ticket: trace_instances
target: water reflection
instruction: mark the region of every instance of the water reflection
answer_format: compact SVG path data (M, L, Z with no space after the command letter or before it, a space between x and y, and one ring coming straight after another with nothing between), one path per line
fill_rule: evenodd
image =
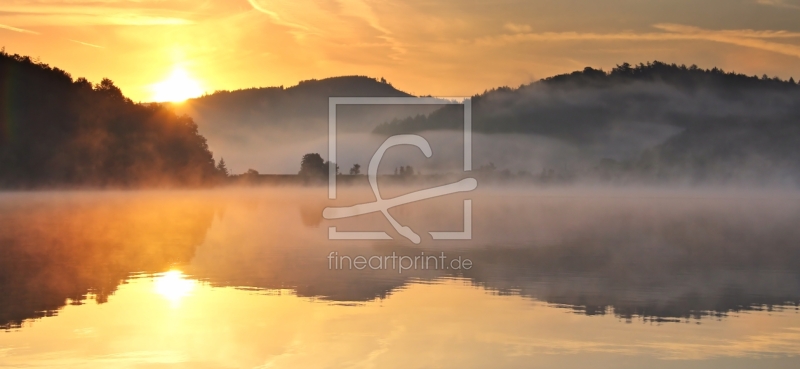
M154 290L159 294L171 302L174 306L178 306L181 299L189 295L195 287L197 281L186 278L181 271L175 270L171 270L164 273L155 274Z
M115 193L39 193L35 194L0 194L0 327L7 329L17 327L26 319L54 315L65 303L80 304L90 295L100 303L104 303L133 272L161 272L175 264L188 263L203 240L214 218L214 205L205 199L154 193L133 194Z
M466 277L473 283L500 294L518 294L560 305L588 315L611 313L621 317L663 321L717 317L744 310L771 310L796 305L800 299L800 206L797 196L734 193L723 196L698 197L703 194L667 193L658 198L649 193L631 197L578 194L545 194L541 196L500 196L488 192L475 198L475 240L438 246L430 243L415 248L404 242L361 242L325 240L328 222L310 223L311 210L300 208L300 221L282 215L279 208L253 208L248 211L228 210L225 221L232 225L213 229L189 268L216 285L244 285L265 288L294 288L300 296L314 296L337 301L366 301L385 297L410 283L446 276ZM456 273L445 271L415 271L329 270L328 253L334 251L346 255L436 254L441 251L475 260L473 269ZM450 214L437 214L436 209L447 207L434 202L398 215L402 219L442 229L438 224L458 219ZM385 228L385 220L379 216L360 219L353 229Z
M169 300L177 302L194 288L181 272L212 285L270 289L293 289L298 295L347 302L384 298L409 283L449 276L463 277L498 294L517 294L567 307L588 315L612 313L625 318L681 319L719 316L742 310L797 306L800 295L800 203L794 195L736 194L720 197L677 194L626 197L573 193L517 194L506 197L487 191L475 198L475 239L465 243L413 245L399 241L327 241L327 223L313 216L324 206L311 190L282 193L255 190L250 192L94 193L3 195L0 205L0 321L6 329L17 326L25 319L53 315L66 303L79 304L91 293L101 304L134 272L158 273L156 287ZM436 254L442 251L474 260L474 268L457 272L438 270L410 270L400 274L395 270L329 270L328 254L333 251L345 255ZM436 213L447 204L432 202L398 212L397 218L407 220L414 226L441 227L458 216ZM381 216L357 218L359 229L387 226Z
M758 366L796 368L796 356L800 355L800 317L795 313L747 314L721 322L700 325L690 324L621 324L615 320L572 314L520 296L493 296L461 279L449 279L427 284L414 284L387 299L368 301L355 306L325 303L294 295L262 291L247 291L198 283L192 293L183 298L178 310L154 290L156 279L138 278L120 286L107 304L88 301L84 306L66 306L56 318L42 319L19 331L0 335L1 363L10 366L97 368L175 367L182 368L271 368L364 367L398 368L419 367L454 368L525 368L534 363L543 368L583 367L591 363L593 367L635 368L694 367L742 368Z
M153 365L254 367L259 365L322 366L349 361L356 367L398 362L437 367L456 367L459 361L441 362L436 357L466 357L459 367L524 365L520 357L537 356L540 363L566 364L547 355L582 354L567 364L580 367L596 358L611 356L620 367L660 364L631 358L720 360L733 357L744 367L750 359L772 357L774 366L791 366L800 346L800 226L800 202L795 194L667 192L630 194L573 191L500 193L487 190L474 194L474 239L468 242L410 244L404 241L328 241L326 228L334 223L319 218L324 190L253 190L243 191L112 193L33 193L0 195L0 326L11 334L0 339L0 359L5 363L95 367ZM330 270L327 256L334 251L341 255L446 254L473 260L471 270ZM459 198L435 200L392 210L393 216L421 232L459 225ZM379 215L334 224L351 230L387 229L386 220ZM420 361L405 359L411 351L421 355ZM51 356L69 345L72 354ZM344 193L346 202L363 195Z
M401 241L327 241L327 222L316 216L324 206L324 190L254 190L242 191L120 193L0 194L0 325L23 338L42 355L72 339L115 342L127 355L106 347L75 354L74 362L57 361L58 365L76 366L88 357L94 366L177 364L196 368L223 357L231 367L286 364L323 366L361 357L365 367L414 349L430 355L433 342L460 340L473 351L462 367L498 366L483 357L504 358L510 367L523 365L515 358L541 354L542 362L565 364L545 355L579 353L586 355L571 364L591 363L590 357L621 355L614 362L636 366L644 362L625 357L643 355L658 359L757 358L771 356L775 365L792 364L800 346L800 226L800 202L795 194L739 193L711 196L700 193L646 193L623 196L611 193L516 193L478 192L474 198L474 239L468 242L411 244ZM441 252L473 260L471 270L330 270L327 257L333 251L346 255L412 255ZM445 210L460 199L441 199L393 211L393 215L416 229L446 229L458 223L459 213ZM382 216L369 217L335 224L343 229L388 229ZM22 360L29 354L19 345L0 340L0 360ZM310 360L328 344L340 351L332 356ZM714 323L721 318L726 323L710 328L672 322ZM462 355L466 348L453 344L437 349ZM654 331L619 322L643 322L662 330ZM448 366L430 357L415 366ZM217 348L205 340L227 342Z

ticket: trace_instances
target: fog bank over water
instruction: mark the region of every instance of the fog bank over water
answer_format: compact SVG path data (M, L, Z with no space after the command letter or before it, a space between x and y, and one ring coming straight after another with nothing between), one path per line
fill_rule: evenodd
M28 319L51 315L69 301L80 301L92 295L101 302L113 297L116 286L132 274L164 272L176 267L191 276L217 286L231 286L258 290L291 289L298 295L343 302L360 302L390 297L413 283L458 277L496 293L518 295L570 308L582 314L612 314L629 319L682 320L776 306L793 309L800 300L800 230L800 193L792 190L705 189L601 188L480 188L476 191L399 206L389 211L397 220L422 236L422 244L415 245L395 232L380 212L341 220L324 220L321 215L326 206L346 206L375 200L367 187L340 188L338 200L328 201L326 187L301 188L249 188L206 191L53 192L0 193L0 297L0 316L5 327L14 327ZM468 258L474 263L470 270L330 270L330 253L353 256L428 255ZM433 241L427 231L463 231L463 199L472 199L472 239L467 241ZM327 238L330 225L341 231L385 231L394 239L383 241L332 241ZM410 192L410 186L381 187L385 197Z
M498 170L506 169L515 174L521 171L539 174L543 169L552 168L582 170L596 166L601 158L631 158L646 148L674 134L678 129L660 126L647 127L643 126L635 129L614 131L607 144L600 145L582 146L559 140L536 135L494 134L472 133L472 152L474 169L494 164ZM294 174L298 171L302 155L317 152L327 159L328 147L328 136L321 135L315 139L305 140L288 140L281 142L270 142L254 136L242 147L250 147L247 151L230 151L235 154L226 156L226 161L238 163L236 168L249 167L264 173ZM381 162L381 174L391 174L396 167L409 165L428 174L463 171L464 133L456 131L430 131L417 134L425 138L431 146L433 154L431 158L426 158L418 148L410 146L398 146L387 151ZM377 148L385 141L386 137L369 133L341 133L336 136L337 148L337 163L345 174L353 164L361 164L364 173Z

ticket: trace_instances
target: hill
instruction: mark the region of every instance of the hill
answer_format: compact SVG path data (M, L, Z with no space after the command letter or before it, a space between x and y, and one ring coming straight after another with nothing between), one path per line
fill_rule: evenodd
M84 78L73 79L67 72L24 56L7 54L3 51L0 55L0 86L3 86L0 103L0 186L18 188L66 186L116 187L202 185L210 182L217 176L212 155L192 118L181 116L164 106L135 104L129 99L108 78L94 86Z
M176 111L192 116L197 122L201 133L208 138L209 143L226 161L234 172L239 173L251 168L267 172L296 173L300 157L311 150L322 151L311 142L326 143L328 130L329 97L411 97L412 95L397 89L383 79L376 79L364 76L343 76L316 80L307 80L290 87L269 87L217 92L174 105ZM379 124L393 119L429 113L435 110L434 106L362 106L350 105L337 108L338 130L343 133L369 132Z
M287 131L298 130L306 131L324 128L323 133L327 133L329 97L411 97L412 95L396 89L384 80L378 80L364 76L342 76L318 80L314 79L299 82L296 86L254 88L230 91L218 91L212 94L192 99L174 106L177 111L196 117L200 129L211 136L222 135L230 135L234 132L246 129L250 131L246 135L251 135L253 130L269 128ZM396 117L396 112L409 109L381 109L379 116L374 116L375 111L349 109L345 107L344 112L352 122L345 129L358 130L366 128L372 129L376 124L384 122L381 118L388 115L390 119ZM370 118L364 119L367 114Z
M785 81L775 78L747 76L720 70L681 66L657 62L635 66L625 63L608 72L590 68L568 74L556 76L514 89L505 87L488 91L473 98L473 128L475 132L490 134L518 134L548 137L580 148L621 146L619 136L628 136L627 142L652 142L651 146L636 150L640 154L608 158L621 162L616 171L619 177L638 175L661 179L681 177L692 180L758 180L765 177L800 178L800 88L794 80ZM387 135L399 133L461 129L463 113L459 107L447 106L425 116L395 120L376 127L375 133Z

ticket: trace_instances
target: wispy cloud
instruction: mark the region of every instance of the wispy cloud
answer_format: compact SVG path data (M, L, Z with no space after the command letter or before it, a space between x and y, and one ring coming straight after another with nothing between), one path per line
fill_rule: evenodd
M796 3L791 3L786 0L756 0L757 3L762 5L793 9L800 10L800 4Z
M104 48L101 46L89 43L76 40L73 39L69 39L69 41L73 42L86 46L97 48Z
M668 24L659 24L654 27L671 33L685 36L689 39L693 39L710 41L729 44L768 51L800 58L800 46L793 44L781 43L767 40L774 39L800 38L800 33L796 32L780 31L763 31L747 29L741 30L708 30L696 27L682 25Z
M16 24L46 26L121 25L145 26L150 25L182 25L194 23L190 18L192 12L163 8L153 8L143 7L144 3L127 1L102 1L56 2L45 1L41 3L21 2L15 2L0 4L0 21L12 21Z
M520 33L531 32L532 30L530 26L529 25L510 23L506 23L504 26L505 29L514 33Z
M38 34L40 33L33 31L25 29L14 27L6 25L0 24L0 29L8 30L21 33Z
M729 44L756 49L764 50L800 58L800 46L795 44L771 41L775 39L800 39L800 33L778 30L754 30L750 29L728 30L710 30L692 26L665 23L652 26L663 32L645 32L641 33L633 32L602 33L582 32L543 32L539 33L527 32L520 32L480 38L475 41L478 45L496 46L513 43L532 41L546 42L567 41L707 41Z
M301 34L312 33L320 34L320 31L309 25L292 19L290 14L290 17L283 16L272 10L257 0L248 0L251 6L256 10L265 14L271 18L274 23L302 31L304 32ZM286 4L291 2L279 2L278 3ZM314 12L310 8L308 12ZM273 2L274 5L277 2Z
M339 4L342 10L342 14L355 17L364 21L373 28L385 34L392 34L392 32L382 26L372 7L363 0L340 0Z
M392 57L396 58L407 51L392 31L383 25L375 10L366 0L337 0L333 6L326 1L310 0L247 0L254 9L266 15L275 24L291 28L290 33L302 41L311 36L337 43L344 41L351 45L377 45L382 44L390 48Z

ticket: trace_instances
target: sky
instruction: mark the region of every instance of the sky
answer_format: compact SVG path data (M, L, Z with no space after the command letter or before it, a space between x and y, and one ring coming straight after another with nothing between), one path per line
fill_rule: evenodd
M633 64L655 60L781 78L800 77L800 0L504 0L482 1L459 0L5 0L0 1L0 44L7 52L28 55L96 83L108 76L134 101L154 101L164 92L164 81L182 81L203 92L295 84L302 80L343 75L363 75L385 78L397 88L416 95L469 96L497 86L515 86L590 66L607 70L626 61Z

